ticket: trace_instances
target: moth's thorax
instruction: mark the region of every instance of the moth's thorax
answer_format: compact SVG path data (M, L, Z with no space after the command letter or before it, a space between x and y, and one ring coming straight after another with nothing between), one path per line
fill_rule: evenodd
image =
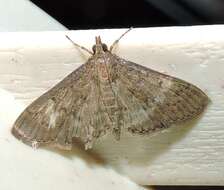
M110 74L110 62L111 54L108 50L107 45L102 43L101 40L100 36L98 36L94 39L96 40L96 44L94 45L92 49L94 54L91 60L95 67L97 72L95 74L100 81L104 82L109 80Z
M110 56L111 58L109 51L108 53L104 53L95 57L94 62L96 70L97 68L97 72L98 78L102 81L109 80L110 75L111 71Z

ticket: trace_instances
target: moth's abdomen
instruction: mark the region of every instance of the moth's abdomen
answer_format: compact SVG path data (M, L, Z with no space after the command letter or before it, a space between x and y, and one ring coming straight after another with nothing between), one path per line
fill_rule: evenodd
M122 112L121 105L119 105L117 94L115 91L114 87L113 89L113 84L108 80L102 83L101 84L102 96L101 100L104 106L104 110L107 114L109 118L110 123L108 124L110 125L112 129L116 139L118 140L120 138L120 134L122 123L121 116Z

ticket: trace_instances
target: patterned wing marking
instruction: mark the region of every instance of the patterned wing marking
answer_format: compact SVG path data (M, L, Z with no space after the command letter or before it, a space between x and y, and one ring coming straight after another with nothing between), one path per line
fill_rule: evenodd
M134 63L126 61L117 57L114 64L118 73L117 85L120 98L124 103L128 109L124 114L125 126L132 133L144 134L170 127L173 124L181 123L192 119L198 116L204 109L209 101L208 97L198 88L191 84L179 79L160 73Z

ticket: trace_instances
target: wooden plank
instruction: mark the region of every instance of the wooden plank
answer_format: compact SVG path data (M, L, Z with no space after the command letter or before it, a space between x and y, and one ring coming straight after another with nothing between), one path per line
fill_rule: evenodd
M194 84L202 89L210 98L212 102L200 119L182 126L177 126L163 133L148 137L131 136L123 133L121 140L117 143L112 136L107 136L97 143L90 155L94 154L117 172L128 177L139 184L146 185L156 184L161 185L224 185L224 130L223 126L224 120L224 63L224 26L214 26L178 27L148 28L134 29L121 40L114 52L119 56L162 72L178 77ZM11 125L22 109L40 95L88 59L88 55L75 47L65 38L65 32L44 32L40 33L6 33L0 35L0 82L0 88L9 93L16 103L12 106L0 106L0 123L7 124L1 138L7 138L11 148L6 149L2 147L4 151L13 153L6 153L14 160L13 154L21 154L26 155L25 162L17 163L25 165L35 158L45 157L49 167L54 167L50 161L56 155L59 164L76 163L78 158L86 161L83 151L62 152L62 158L48 150L40 150L33 152L31 148L24 145L11 136L9 132ZM88 31L71 31L66 33L77 43L90 49L94 42L94 37L99 34L105 43L111 44L124 30L90 30ZM42 170L36 166L37 171L45 175ZM12 115L10 110L19 110ZM37 159L34 165L39 165ZM15 160L13 163L19 162Z

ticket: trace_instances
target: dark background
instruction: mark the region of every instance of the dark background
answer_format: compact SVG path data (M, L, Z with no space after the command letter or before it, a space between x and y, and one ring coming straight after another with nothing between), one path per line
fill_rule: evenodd
M61 1L53 0L31 0L34 3L69 29L86 29L109 28L143 27L162 26L177 26L190 25L213 24L220 24L224 23L224 0L65 0ZM156 186L156 190L210 190L224 190L224 187L215 187L183 186Z
M69 29L112 28L142 27L159 26L187 25L210 24L224 23L224 0L31 0L37 5Z

